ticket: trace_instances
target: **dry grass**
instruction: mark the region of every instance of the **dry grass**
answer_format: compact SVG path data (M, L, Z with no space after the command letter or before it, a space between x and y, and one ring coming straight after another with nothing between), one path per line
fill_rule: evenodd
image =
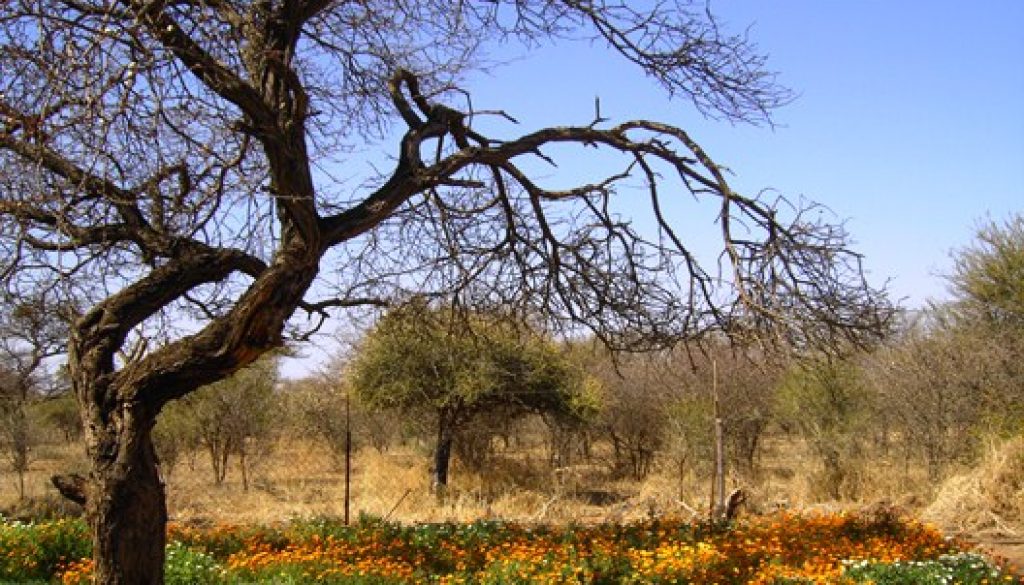
M966 472L947 479L940 487L934 500L923 512L923 517L937 524L948 531L966 533L985 538L1024 536L1024 436L1009 441L990 443L981 464Z
M50 483L50 477L55 474L73 472L84 473L87 468L83 450L79 445L60 442L40 444L33 452L30 462L30 469L25 479L26 499L32 502L55 504L60 497ZM7 461L0 459L0 511L18 509L17 476L7 465Z
M498 458L487 473L473 473L453 461L452 483L445 501L439 502L430 489L427 452L423 447L405 446L381 454L369 447L356 452L353 469L351 512L406 522L464 521L497 517L522 521L579 522L638 519L649 515L700 516L708 509L709 478L689 470L658 469L643 481L613 480L600 460L552 471L539 451L513 454ZM1024 518L1024 438L991 450L980 468L950 479L936 492L927 481L923 470L886 457L851 462L842 502L825 499L819 480L820 470L804 445L790 437L774 435L765 442L756 473L751 475L731 474L726 488L744 487L748 495L748 512L768 512L782 508L833 511L887 502L923 516L948 530L976 533L987 530L1018 535ZM244 491L234 460L223 485L214 484L205 454L197 453L178 464L166 478L170 518L184 522L271 523L300 517L343 515L343 475L324 446L304 440L282 441L265 461L257 463L248 491ZM59 500L48 479L53 473L86 468L79 446L52 443L39 448L26 484L30 500ZM16 509L15 476L6 470L0 477L0 510Z

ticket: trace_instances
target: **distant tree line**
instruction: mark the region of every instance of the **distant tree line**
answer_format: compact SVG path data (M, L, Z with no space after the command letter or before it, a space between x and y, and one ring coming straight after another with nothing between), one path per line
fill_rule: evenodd
M163 409L154 436L164 475L172 481L184 464L193 472L204 458L214 483L223 483L233 462L247 490L262 460L278 441L301 438L323 445L341 466L346 429L351 429L357 448L370 447L383 453L400 444L418 444L429 453L433 484L447 485L451 458L473 473L485 473L502 459L540 446L552 471L582 463L604 467L609 478L643 479L655 470L680 475L708 476L712 462L714 401L723 422L726 458L733 476L756 482L767 436L801 441L816 459L815 483L822 498L856 498L860 466L880 454L925 469L932 485L977 460L985 443L1024 434L1024 215L999 223L983 224L973 245L955 253L955 269L948 279L952 300L906 316L883 344L838 355L790 353L787 357L714 343L634 355L613 355L591 340L558 341L495 314L476 314L470 319L420 301L388 311L334 367L302 380L280 380L277 355L266 358ZM47 355L51 348L40 335L30 339L24 331L45 332L31 308L21 307L6 321L4 361L0 369L2 446L8 469L21 478L30 464L34 445L46 437L74 440L80 432L70 399L53 395L58 384L44 381L30 356Z

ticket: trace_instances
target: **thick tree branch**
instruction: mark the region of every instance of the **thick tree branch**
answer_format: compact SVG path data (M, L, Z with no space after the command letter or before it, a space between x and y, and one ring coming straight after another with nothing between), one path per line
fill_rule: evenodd
M181 165L174 165L160 170L136 189L126 189L105 178L83 168L49 147L25 142L0 134L0 149L6 149L33 164L38 164L66 182L69 188L83 192L89 201L109 203L118 213L122 222L103 225L80 225L72 214L67 211L73 206L65 206L49 210L24 201L0 201L0 214L16 218L27 226L33 223L44 226L53 232L64 236L64 240L45 240L26 234L22 237L36 249L56 251L90 247L96 245L109 245L119 242L134 242L146 258L172 257L184 246L194 245L165 232L162 225L154 226L145 218L137 203L141 193L153 190L168 176L175 174L182 175L179 198L183 198L192 185L186 171Z
M175 300L202 284L221 281L235 271L257 277L266 270L265 263L238 250L210 248L191 243L187 253L153 270L148 274L97 305L81 317L75 324L72 342L74 356L89 367L98 372L112 373L114 356L123 345L128 332Z
M276 114L263 100L262 96L251 85L218 61L193 40L164 9L166 3L162 0L121 0L123 4L132 10L153 36L186 65L188 69L213 91L236 106L256 125L255 129L262 134L275 127Z
M473 127L473 105L460 112L446 98L467 69L479 63L491 41L601 38L672 91L687 95L701 110L735 119L757 118L780 101L747 40L719 34L712 18L682 0L661 2L643 9L623 0L603 2L334 2L327 0L29 0L0 3L0 275L7 290L33 295L36 285L85 313L74 321L68 345L69 373L84 423L90 475L54 484L89 508L98 582L155 583L162 579L166 509L150 433L162 405L230 374L282 343L284 329L298 307L321 319L330 308L389 303L414 296L468 311L487 304L578 336L583 327L618 348L640 349L670 345L717 329L734 333L806 324L801 339L852 331L881 307L874 291L848 278L854 268L841 233L801 219L779 220L775 203L732 193L715 164L680 130L644 120L607 128L597 107L591 126L550 128L501 141ZM734 284L703 269L669 225L658 200L676 195L717 203ZM330 176L335 161L349 159L370 138L384 136L392 118L405 125L394 168L367 192ZM558 145L597 148L625 162L576 187L550 188L529 171L528 162L554 162ZM646 236L609 201L636 178L646 184L660 231ZM173 340L131 351L130 338L157 339L165 333ZM190 302L200 306L181 327L170 324ZM336 301L305 302L310 290Z
M78 474L69 474L65 475L55 475L51 477L51 482L61 495L69 500L82 506L86 505L87 498L86 481L84 477Z
M165 346L118 372L111 391L120 396L135 396L152 409L158 409L168 401L181 396L205 384L221 379L228 374L251 363L266 351L281 345L283 325L299 305L317 270L316 263L309 263L307 252L285 249L257 278L228 313L210 323L197 333Z

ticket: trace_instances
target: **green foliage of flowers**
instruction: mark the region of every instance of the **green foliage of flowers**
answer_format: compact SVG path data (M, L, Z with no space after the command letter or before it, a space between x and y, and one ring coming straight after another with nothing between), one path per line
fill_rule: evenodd
M262 570L249 572L235 573L230 575L220 582L232 585L249 585L255 583L264 583L278 585L345 585L402 585L408 582L404 579L387 577L371 573L359 574L333 574L328 571L318 571L307 566L299 565L282 565Z
M165 585L213 585L224 581L224 570L221 564L209 554L195 550L186 545L179 542L170 542L166 548L165 571Z
M6 520L0 516L0 582L24 583L34 581L45 581L60 573L69 562L91 555L91 546L86 525L80 520L60 520L36 523L26 523Z
M984 557L973 553L955 553L941 556L934 560L885 563L874 563L867 561L852 562L847 565L844 575L857 583L871 583L877 585L945 585L949 584L968 585L982 585L1001 581L1019 583L1019 581L988 563Z
M172 523L168 529L168 543L179 543L218 559L223 559L244 550L248 546L258 545L267 547L273 550L279 550L285 547L288 542L297 538L301 539L306 534L301 531L286 534L279 527L218 525L211 527L192 528Z
M169 527L165 572L168 585L191 585L259 583L296 584L396 585L401 583L506 585L539 583L612 584L705 583L771 585L816 583L897 585L961 583L967 585L1019 582L1012 575L975 554L964 553L934 529L887 514L812 516L782 514L731 525L692 523L669 519L587 526L532 526L490 521L460 524L401 525L366 516L351 527L331 518L319 518L271 527ZM87 584L91 571L87 530L80 520L32 524L0 522L0 583L61 582L65 585Z

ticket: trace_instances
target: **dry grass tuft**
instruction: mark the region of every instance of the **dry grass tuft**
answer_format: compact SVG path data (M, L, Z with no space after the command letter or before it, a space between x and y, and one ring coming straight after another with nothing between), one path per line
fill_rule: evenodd
M1024 536L1024 436L1000 443L991 443L981 464L968 472L949 478L940 487L934 500L923 512L923 517L948 531L966 533L986 537Z

